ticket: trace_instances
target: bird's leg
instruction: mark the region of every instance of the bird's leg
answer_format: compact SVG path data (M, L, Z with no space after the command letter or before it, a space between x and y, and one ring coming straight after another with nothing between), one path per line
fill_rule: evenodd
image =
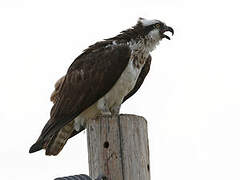
M110 109L110 110L113 116L114 115L118 115L120 111L121 104L119 105L120 104L117 104L113 105Z
M98 114L105 116L111 116L112 114L109 109L110 108L108 108L100 110L100 113Z
M78 131L84 127L86 127L86 119L83 117L79 115L80 116L77 116L74 120L74 128L77 132Z
M104 98L103 98L99 100L97 104L97 109L98 107L99 112L98 116L111 116L112 115L110 110L109 109L109 108Z

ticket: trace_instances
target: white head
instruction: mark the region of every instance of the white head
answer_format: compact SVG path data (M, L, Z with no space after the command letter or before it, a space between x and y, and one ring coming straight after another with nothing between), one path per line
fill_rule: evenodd
M121 32L120 34L112 38L107 39L107 40L111 40L119 42L119 41L122 42L124 41L131 42L131 41L138 42L140 41L145 43L151 50L159 43L159 41L165 38L169 40L170 40L170 37L164 34L164 33L168 31L172 33L173 36L174 32L173 28L172 28L168 26L164 23L158 20L148 20L143 18L139 18L137 24L131 28Z
M165 32L169 31L173 34L172 35L174 34L174 30L170 27L166 26L166 24L158 20L148 20L143 18L139 18L138 22L136 26L137 28L138 26L140 37L144 40L146 48L148 48L150 52L151 51L154 49L159 42L161 40L165 38L169 40L170 40L170 37L164 34Z
M165 38L169 40L170 40L170 37L164 34L164 33L168 31L172 33L173 36L174 32L173 28L172 28L168 26L164 23L158 20L150 20L142 18L139 18L138 22L136 26L138 26L143 27L138 29L142 29L140 34L142 34L144 36L149 36L153 38L159 38L159 40L163 40L161 39Z

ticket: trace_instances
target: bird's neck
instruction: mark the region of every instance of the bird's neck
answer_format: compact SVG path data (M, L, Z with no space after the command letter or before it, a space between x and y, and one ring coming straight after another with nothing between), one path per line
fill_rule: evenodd
M159 44L159 40L156 40L150 37L144 37L146 38L142 38L137 40L132 40L126 43L130 46L130 48L135 51L140 51L147 55L154 50L157 45Z

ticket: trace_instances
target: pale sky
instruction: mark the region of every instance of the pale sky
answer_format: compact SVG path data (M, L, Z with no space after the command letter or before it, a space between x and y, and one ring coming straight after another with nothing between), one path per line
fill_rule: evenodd
M112 1L46 0L0 0L0 107L0 118L1 122L0 131L1 142L0 149L0 179L51 180L57 177L73 175L83 173L88 174L88 167L86 133L82 133L69 140L61 153L55 157L46 157L43 151L32 154L28 153L30 146L35 142L48 119L52 104L49 100L55 82L65 73L72 62L87 46L105 38L109 38L134 25L139 17L151 19L158 19L173 27L176 32L171 41L163 40L152 54L152 63L151 70L142 87L135 95L122 106L121 113L129 113L143 116L147 119L150 145L150 156L151 180L240 180L240 174L240 65L239 44L240 40L239 5L238 1L228 0L229 1L205 0L198 1L190 0L121 0Z

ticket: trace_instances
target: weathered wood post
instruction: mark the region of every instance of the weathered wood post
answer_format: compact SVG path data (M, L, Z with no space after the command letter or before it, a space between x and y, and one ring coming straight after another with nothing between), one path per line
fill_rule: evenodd
M100 117L94 120L90 120L87 126L88 151L89 167L89 172L91 177L96 177L101 174L105 175L108 180L150 180L149 150L148 144L147 121L142 117L134 115L121 115L117 116L108 116Z

